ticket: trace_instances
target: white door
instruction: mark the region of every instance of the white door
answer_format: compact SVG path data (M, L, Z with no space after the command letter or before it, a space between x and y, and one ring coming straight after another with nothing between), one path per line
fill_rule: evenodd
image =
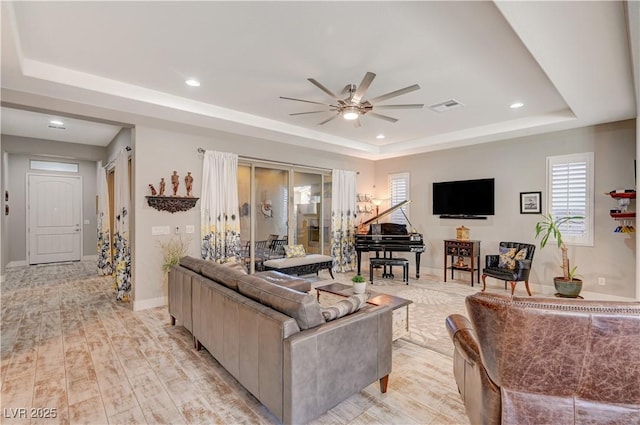
M28 196L29 200L28 211L28 256L29 264L33 264L70 261L79 261L81 257L81 237L82 233L81 220L81 177L74 177L51 175L41 175L29 174L28 179Z

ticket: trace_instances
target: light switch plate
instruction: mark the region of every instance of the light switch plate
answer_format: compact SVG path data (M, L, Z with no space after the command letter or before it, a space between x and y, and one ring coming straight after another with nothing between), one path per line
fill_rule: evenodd
M187 234L191 234L195 232L195 226L193 225L186 225L185 227L185 231Z
M170 234L170 231L168 226L153 226L151 230L152 230L152 235L166 235Z

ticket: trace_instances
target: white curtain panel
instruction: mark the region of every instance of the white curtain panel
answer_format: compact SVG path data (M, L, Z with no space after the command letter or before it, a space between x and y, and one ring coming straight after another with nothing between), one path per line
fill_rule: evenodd
M334 169L332 172L332 209L331 255L334 259L334 263L333 270L339 272L346 272L355 270L356 266L355 236L356 204L356 172L345 170L338 170Z
M230 153L211 151L204 151L201 203L201 255L203 259L211 260L222 263L236 259L239 253L240 241L240 229L238 199L238 156Z
M131 264L130 245L129 224L130 202L128 154L124 147L118 153L115 160L114 203L114 212L115 216L114 231L114 245L113 250L116 281L115 279L116 299L120 301L129 301L131 296Z
M108 191L107 176L107 171L104 169L101 160L97 164L97 172L96 179L98 198L97 209L97 252L98 256L97 265L97 271L98 275L105 276L113 274L112 259L112 253L110 229L110 217Z

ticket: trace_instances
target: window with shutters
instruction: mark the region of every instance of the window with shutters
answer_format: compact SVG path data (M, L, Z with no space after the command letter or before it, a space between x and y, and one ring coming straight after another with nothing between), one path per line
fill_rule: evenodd
M388 174L388 182L390 201L390 207L394 206L401 202L409 199L409 173ZM408 204L401 209L395 211L391 214L390 221L391 223L404 224L408 224L405 215L409 218L409 211Z
M593 210L594 196L593 192L594 182L593 162L594 158L593 152L547 157L547 209L554 219L567 216L578 216L584 218L571 220L561 226L563 241L569 245L578 245L593 246Z

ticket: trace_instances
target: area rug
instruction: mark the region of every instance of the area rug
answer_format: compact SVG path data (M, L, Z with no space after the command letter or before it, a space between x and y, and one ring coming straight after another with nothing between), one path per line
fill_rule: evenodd
M445 318L451 314L458 313L466 316L465 297L479 291L478 285L473 288L469 285L458 282L449 282L445 283L432 276L426 276L417 280L411 279L409 285L403 284L399 278L392 280L378 278L374 280L374 285L368 284L367 291L389 294L413 301L409 306L409 334L401 338L444 355L453 356L453 345L446 329ZM350 284L346 279L342 279L336 276L336 280L346 284ZM313 286L328 283L324 279Z
M438 282L411 282L407 285L394 281L376 280L374 285L369 285L369 289L376 292L389 294L413 301L409 306L409 334L403 338L416 344L440 353L451 356L453 355L453 345L445 325L446 316L457 313L466 316L465 296L477 292L468 287L461 288L461 283L452 283L446 284Z

